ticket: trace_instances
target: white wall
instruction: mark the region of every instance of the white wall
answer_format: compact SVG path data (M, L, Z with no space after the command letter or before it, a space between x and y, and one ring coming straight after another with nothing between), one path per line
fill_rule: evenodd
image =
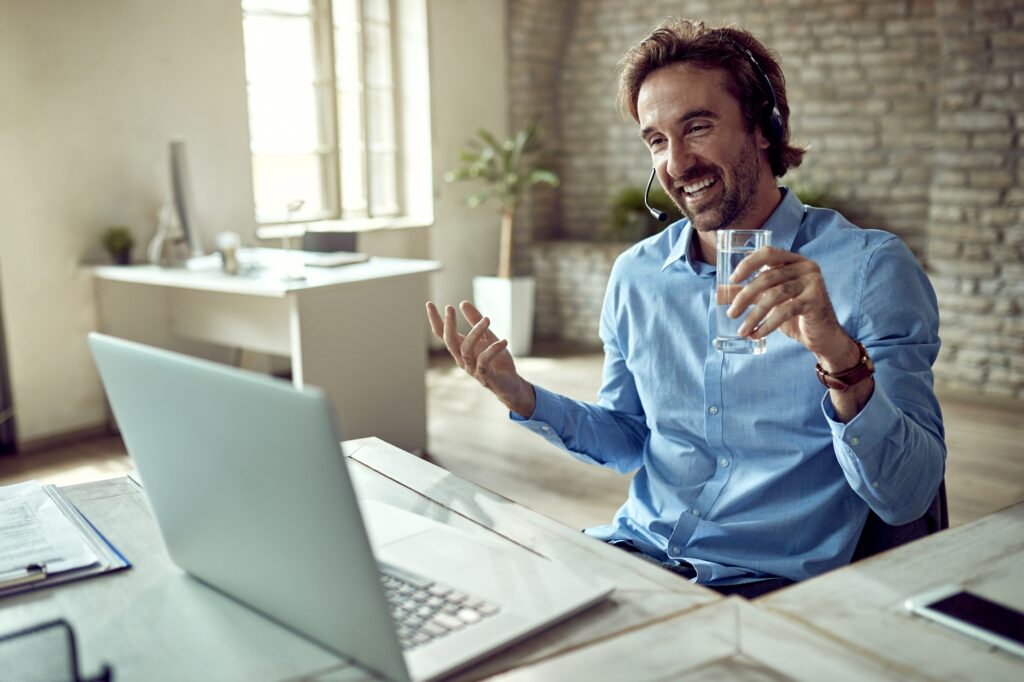
M167 141L179 135L187 140L197 217L208 249L216 232L229 229L240 232L247 243L255 241L240 6L237 0L0 0L0 283L19 442L30 441L94 426L105 421L105 402L84 338L97 325L92 278L80 263L105 258L97 242L103 228L116 224L130 225L136 237L135 257L142 260L168 186ZM445 184L442 175L457 161L457 151L480 125L501 133L507 130L506 65L506 9L504 0L428 0L433 143L434 228L366 234L359 247L378 254L438 259L446 269L434 280L434 299L447 304L471 297L471 276L495 272L499 219L493 210L470 209L463 204L473 187Z
M507 134L507 16L505 0L429 0L429 13L434 182L434 227L431 234L431 257L443 264L444 270L434 277L432 295L438 304L454 304L472 297L472 276L480 274L492 275L497 271L499 219L496 209L467 207L464 200L477 188L471 183L446 184L442 176L458 162L457 153L481 126L501 135Z
M187 139L198 221L209 248L212 234L228 228L251 236L254 228L239 0L0 0L0 277L19 441L31 440L103 423L106 405L85 344L85 334L96 326L92 279L79 265L86 258L103 259L97 238L106 225L130 225L136 237L135 257L144 257L145 246L155 230L156 213L168 189L167 141L176 135Z

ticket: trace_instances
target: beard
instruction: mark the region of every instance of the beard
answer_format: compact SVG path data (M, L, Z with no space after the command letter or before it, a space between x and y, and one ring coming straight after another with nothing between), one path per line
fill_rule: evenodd
M752 135L748 139L749 144L744 147L738 156L738 161L732 165L734 184L730 185L726 183L722 167L713 164L699 163L684 173L679 185L686 184L700 178L711 176L717 178L717 182L722 184L722 195L717 203L695 209L690 209L684 199L677 198L676 193L670 193L673 202L688 219L696 232L706 232L729 229L750 209L752 200L756 193L759 179L759 151ZM679 193L683 192L680 186Z

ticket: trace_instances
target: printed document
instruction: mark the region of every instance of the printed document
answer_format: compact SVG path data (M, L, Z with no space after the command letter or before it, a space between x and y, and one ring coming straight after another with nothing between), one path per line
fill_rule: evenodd
M45 566L47 574L52 574L98 564L98 558L75 525L71 522L38 481L28 482L0 487L0 580L24 572L30 566Z

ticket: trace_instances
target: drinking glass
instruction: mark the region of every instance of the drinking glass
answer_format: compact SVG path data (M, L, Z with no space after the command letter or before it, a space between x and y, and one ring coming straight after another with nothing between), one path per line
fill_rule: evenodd
M757 272L741 282L732 283L730 279L738 263L752 252L771 243L771 230L721 230L717 232L716 315L716 336L714 340L714 347L721 352L744 354L761 354L765 352L766 338L754 339L739 336L738 331L745 317L743 310L737 318L730 318L726 313L735 297L745 285L751 281Z

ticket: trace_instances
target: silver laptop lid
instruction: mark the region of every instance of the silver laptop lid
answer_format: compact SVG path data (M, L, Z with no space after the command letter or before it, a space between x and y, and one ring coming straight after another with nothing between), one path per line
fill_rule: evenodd
M296 389L288 383L265 376L95 333L88 339L117 423L140 475L171 558L185 571L286 625L394 680L409 679L340 446L332 406L317 388Z

